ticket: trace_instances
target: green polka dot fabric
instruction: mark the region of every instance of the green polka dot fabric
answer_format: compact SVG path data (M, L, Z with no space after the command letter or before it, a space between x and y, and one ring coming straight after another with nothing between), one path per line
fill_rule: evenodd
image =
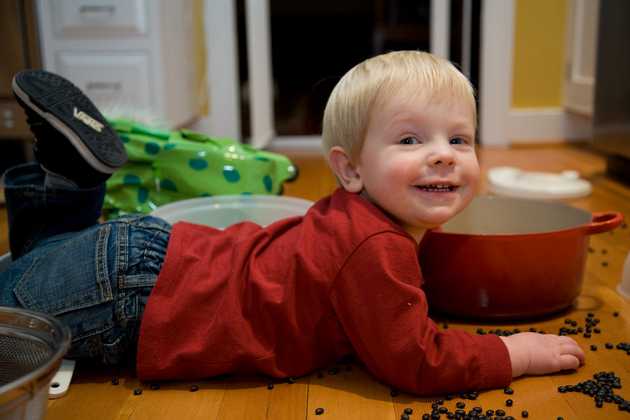
M108 180L103 212L109 219L131 213L149 213L161 205L185 199L218 195L251 194L281 194L283 183L297 177L296 169L289 159L282 155L256 149L229 139L211 138L203 134L186 130L172 131L158 130L126 119L115 119L110 122L121 138L129 156L129 162L121 168Z

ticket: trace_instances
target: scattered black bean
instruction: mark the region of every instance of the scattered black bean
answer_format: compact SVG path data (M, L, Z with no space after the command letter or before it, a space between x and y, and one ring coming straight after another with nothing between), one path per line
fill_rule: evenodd
M593 344L590 347L591 351L597 351L597 345Z
M111 380L111 384L114 385L119 385L119 378L117 377L113 377Z
M274 384L272 383L268 383L267 385L267 389L270 390L272 390L274 388Z
M195 392L199 390L199 386L194 384L190 386L190 392Z
M608 349L613 349L613 347L614 347L612 343L605 343L605 347Z
M511 407L513 405L513 401L512 399L508 399L505 401L505 405L508 407Z
M601 333L601 329L599 328L594 328L593 331L594 333L599 334Z
M410 419L409 415L405 414L402 414L400 418L400 420L410 420Z
M501 409L497 409L495 412L495 415L498 416L504 416L506 415L505 411Z
M588 318L592 318L596 315L594 313L590 312L588 314L587 312L587 316Z
M150 389L152 390L156 390L160 389L160 385L156 383L151 383L150 385Z
M620 316L619 315L619 312L615 311L614 313L613 311L613 316L616 317Z
M462 409L466 407L465 403L460 401L456 403L456 407L459 409Z
M521 415L523 418L527 418L529 414L527 410L523 410L521 413Z
M513 389L509 387L505 387L504 389L504 393L508 395L512 395L514 393Z
M315 413L317 415L322 415L324 413L324 409L320 407L318 408L316 408Z
M606 249L602 249L601 253L604 255L606 255L607 254L607 250Z
M608 262L606 261L604 261L600 264L604 267L607 267L608 266Z
M141 395L143 391L141 388L136 388L133 390L133 394L136 395Z
M411 415L413 413L413 409L408 407L404 409L404 413L408 415Z
M290 384L294 384L296 382L296 378L294 377L290 377L287 379L287 383Z
M617 404L620 411L625 411L630 412L630 401L627 401L618 395L614 394L613 389L621 389L621 379L612 372L599 372L593 375L594 380L589 380L573 385L567 385L559 387L557 391L564 392L578 392L593 397L597 408L602 408L605 402L613 403Z

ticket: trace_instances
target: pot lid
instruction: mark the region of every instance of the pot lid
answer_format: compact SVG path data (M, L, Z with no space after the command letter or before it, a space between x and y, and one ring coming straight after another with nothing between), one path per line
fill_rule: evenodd
M523 198L536 199L567 199L581 197L589 195L592 190L590 182L580 178L577 171L565 171L558 173L525 171L515 167L504 166L492 168L488 171L489 190L498 195Z

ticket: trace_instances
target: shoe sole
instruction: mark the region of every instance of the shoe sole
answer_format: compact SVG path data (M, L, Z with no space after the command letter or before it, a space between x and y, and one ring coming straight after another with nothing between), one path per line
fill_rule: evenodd
M111 174L127 162L127 156L124 146L119 137L89 98L76 86L61 76L42 70L26 70L17 74L12 80L12 88L16 97L22 104L38 114L66 137L86 162L100 173Z

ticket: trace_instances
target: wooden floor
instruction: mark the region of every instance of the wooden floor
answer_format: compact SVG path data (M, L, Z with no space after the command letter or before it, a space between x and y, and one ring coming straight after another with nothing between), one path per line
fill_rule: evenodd
M104 368L79 367L67 397L49 402L48 419L90 419L187 419L355 419L398 420L406 407L414 409L411 419L420 419L425 412L430 412L431 400L404 394L392 396L389 387L376 381L357 364L340 365L338 374L330 374L326 368L320 378L316 373L296 380L295 384L275 383L273 389L267 389L267 380L254 378L233 378L192 383L161 384L160 389L152 390L148 384L140 384L131 374ZM515 394L509 396L498 390L482 392L476 401L465 401L467 410L477 406L487 409L503 409L508 414L520 419L522 410L527 410L531 419L556 419L559 415L565 419L630 418L630 413L621 413L614 404L606 403L603 408L596 408L592 398L576 393L561 394L557 390L558 385L573 384L592 378L594 372L611 371L621 378L623 387L615 392L626 399L630 399L630 356L621 351L604 349L604 343L630 342L630 304L614 291L620 279L624 260L630 249L630 229L619 228L614 232L591 236L591 246L594 252L589 254L583 292L570 312L546 320L529 323L496 325L449 323L451 329L458 327L473 332L479 327L525 328L530 326L556 332L566 317L582 322L588 312L594 312L601 321L601 334L595 334L589 339L577 336L578 341L586 351L586 364L575 373L517 379L512 385ZM594 190L589 197L572 201L573 205L592 211L616 210L630 216L630 188L608 178L603 173L605 165L603 158L578 147L563 146L547 148L533 147L508 150L481 150L480 155L483 170L499 165L515 165L524 169L553 171L576 170L593 184ZM286 185L285 194L315 200L331 192L336 184L320 157L291 155L300 170L300 179L294 183ZM4 212L0 213L1 252L6 252L6 220ZM111 385L113 375L120 376L120 385ZM458 399L445 402L452 412ZM513 407L506 407L507 397L514 401ZM142 395L133 395L136 388L143 389ZM588 350L591 344L599 346L597 351ZM322 415L316 415L316 408L325 409ZM194 384L199 388L195 393L189 390Z

